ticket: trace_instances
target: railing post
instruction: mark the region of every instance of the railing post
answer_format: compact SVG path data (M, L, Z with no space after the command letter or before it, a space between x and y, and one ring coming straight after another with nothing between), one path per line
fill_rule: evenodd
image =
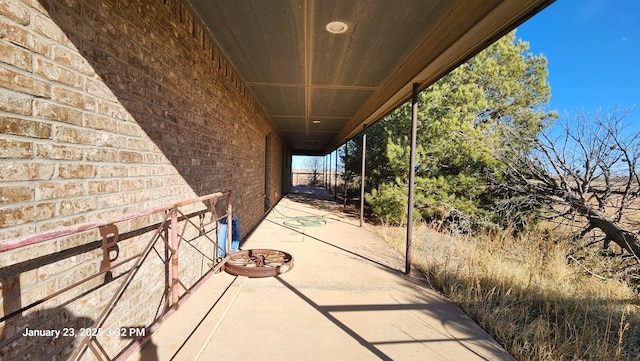
M227 196L227 231L226 244L225 251L226 249L226 254L228 257L231 253L233 227L232 222L232 212L231 197L231 193L229 192Z
M171 263L172 273L171 271L172 279L171 288L172 306L174 310L178 309L179 295L178 289L179 281L179 270L178 249L179 245L178 232L177 211L175 207L170 211L171 233Z

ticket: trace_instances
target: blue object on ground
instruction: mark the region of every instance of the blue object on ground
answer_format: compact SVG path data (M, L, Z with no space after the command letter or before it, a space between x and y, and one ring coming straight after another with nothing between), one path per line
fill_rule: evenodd
M219 257L226 257L226 244L228 229L228 223L226 217L221 220L221 222L218 234L218 253ZM232 218L232 232L231 253L235 253L239 250L240 234L240 227L238 218L234 215Z

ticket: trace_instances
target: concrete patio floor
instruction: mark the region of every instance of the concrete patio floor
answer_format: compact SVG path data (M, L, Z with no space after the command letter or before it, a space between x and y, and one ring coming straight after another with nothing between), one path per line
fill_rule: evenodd
M341 205L331 202L332 196L322 189L294 188L292 192L279 202L265 219L242 245L241 249L274 249L291 253L295 259L292 270L277 277L263 278L236 277L223 272L208 279L154 333L149 343L139 352L131 356L130 360L335 360L515 360L507 352L456 306L429 288L420 275L405 276L403 257L392 249L368 226L359 227L359 219L340 213ZM327 224L312 227L287 227L293 217L319 215Z

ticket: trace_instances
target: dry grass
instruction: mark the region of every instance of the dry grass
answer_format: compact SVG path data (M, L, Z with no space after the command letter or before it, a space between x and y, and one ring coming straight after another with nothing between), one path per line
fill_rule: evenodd
M413 252L413 265L425 274L432 286L447 296L485 329L513 355L519 360L640 360L640 296L624 282L598 279L574 263L567 262L568 249L561 243L555 243L561 236L546 232L525 234L515 237L506 232L472 236L454 236L437 232L424 224L414 229ZM380 234L401 253L404 249L405 229L380 225ZM597 266L603 260L594 254L588 264Z

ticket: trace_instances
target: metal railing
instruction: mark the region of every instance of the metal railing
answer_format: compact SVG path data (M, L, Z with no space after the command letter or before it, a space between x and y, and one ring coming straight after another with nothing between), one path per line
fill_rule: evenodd
M100 276L105 276L105 283L114 281L110 274L113 270L133 261L133 265L118 278L123 277L122 281L100 313L92 328L100 330L144 262L152 252L157 241L161 239L169 253L163 260L166 272L170 273L169 291L171 309L177 309L180 299L179 285L189 292L188 287L180 281L179 249L182 242L192 244L186 238L187 228L192 227L191 232L195 232L198 238L205 239L214 244L212 255L205 257L211 260L209 269L205 274L219 271L228 259L228 255L218 256L220 251L231 250L232 230L232 216L231 191L214 193L176 203L172 205L148 209L140 212L131 213L107 220L102 220L11 239L0 243L0 253L31 246L63 237L81 234L88 231L98 230L101 237L102 259L99 267L99 271L53 293L47 295L27 305L19 307L0 318L0 323L22 314L26 311L67 292ZM153 236L146 244L142 251L121 260L117 260L119 252L118 243L121 239L117 225L120 223L158 214L164 214L161 221L145 228L145 233L153 232ZM70 359L76 360L82 357L88 348L97 359L111 359L98 341L97 334L78 335L77 344ZM19 273L43 265L21 262L29 265L8 265L0 270L0 276L5 276L9 273ZM224 247L218 244L218 222L226 218L228 227ZM226 198L226 213L218 217L216 207L218 198ZM204 203L206 208L192 213L184 212L181 208L198 203ZM203 216L211 212L210 221L205 221ZM143 332L140 336L145 339L150 336ZM192 219L196 217L200 220L197 224ZM90 250L98 248L96 243ZM116 255L112 259L111 254L115 251ZM210 234L215 232L215 238ZM152 325L144 325L145 328Z

